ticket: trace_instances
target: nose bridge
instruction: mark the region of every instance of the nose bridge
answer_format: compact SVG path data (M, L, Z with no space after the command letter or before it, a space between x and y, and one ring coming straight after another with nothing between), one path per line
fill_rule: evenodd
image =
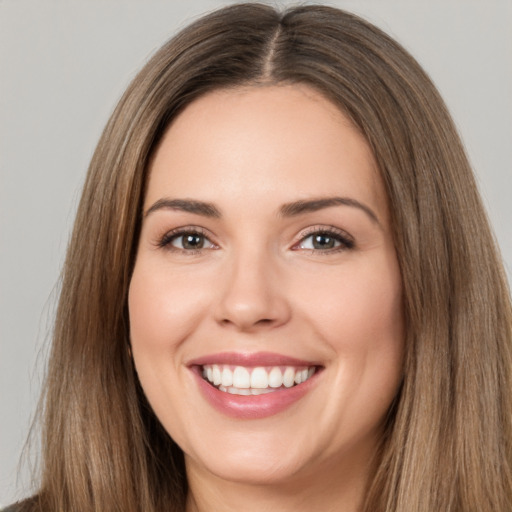
M288 320L290 312L284 291L280 286L281 278L277 258L271 251L262 247L246 246L248 247L240 247L232 253L226 265L224 283L217 310L217 320L223 324L233 326L240 330L250 330L264 327L280 325Z

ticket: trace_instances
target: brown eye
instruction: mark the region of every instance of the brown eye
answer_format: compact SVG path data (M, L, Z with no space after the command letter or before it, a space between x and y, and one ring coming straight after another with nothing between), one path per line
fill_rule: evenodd
M158 245L163 248L166 247L171 250L189 252L200 251L204 249L213 249L217 247L209 240L209 238L202 233L197 231L189 231L182 230L169 233L165 235Z
M205 236L195 233L187 233L189 234L184 234L177 237L171 242L173 246L183 249L188 250L193 250L202 249L205 244Z

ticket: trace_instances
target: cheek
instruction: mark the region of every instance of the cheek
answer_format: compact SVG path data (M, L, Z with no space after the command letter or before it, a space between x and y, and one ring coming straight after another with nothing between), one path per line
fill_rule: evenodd
M334 355L333 376L332 389L340 390L328 398L331 410L338 409L342 419L336 417L332 424L337 425L345 423L357 426L354 430L355 436L363 436L379 426L398 390L402 377L402 370L404 343L404 332L401 279L397 264L383 266L375 265L362 266L358 272L351 272L332 280L328 303L321 308L317 300L316 316L318 329ZM333 436L338 435L334 429Z
M130 285L128 301L129 309L131 340L134 350L160 350L169 351L179 345L187 336L195 326L202 309L201 305L207 299L196 284L191 285L186 275L171 272L167 269L161 269L154 265L148 265L143 262L135 267Z
M326 338L337 347L344 346L363 349L371 347L378 348L380 342L400 345L403 333L402 293L401 280L397 265L385 266L380 272L378 266L362 265L357 269L351 268L336 275L331 274L325 282L309 283L307 290L309 316Z
M348 411L368 425L378 422L389 406L398 388L402 375L404 332L401 279L398 265L394 260L381 262L373 260L351 267L349 271L330 276L328 292L321 293L321 287L310 287L308 317L315 326L318 334L329 346L334 359L337 363L334 368L336 374L333 388L343 390L342 397ZM332 395L333 407L341 397Z
M183 387L182 344L196 324L197 296L176 276L155 264L142 258L136 264L130 284L128 299L130 326L130 338L134 362L140 383L152 408L166 430L171 434L180 437L181 423L176 421L176 412L183 410L182 395L179 391Z

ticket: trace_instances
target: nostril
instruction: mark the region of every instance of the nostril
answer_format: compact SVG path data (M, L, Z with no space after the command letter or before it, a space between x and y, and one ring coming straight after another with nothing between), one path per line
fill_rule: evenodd
M264 318L262 319L257 320L251 324L253 325L251 326L266 326L271 325L276 321L270 318ZM221 320L221 324L227 326L232 324L236 324L237 323L228 318L225 318Z

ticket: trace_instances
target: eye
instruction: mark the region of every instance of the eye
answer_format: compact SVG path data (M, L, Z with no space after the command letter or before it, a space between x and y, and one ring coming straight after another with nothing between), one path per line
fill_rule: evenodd
M173 237L170 243L173 247L175 247L186 250L193 250L202 249L211 244L206 238L205 236L197 233L188 233Z
M314 228L303 235L300 241L294 248L315 251L332 252L336 252L340 250L351 249L355 246L353 239L346 233L341 230L334 228Z
M166 234L158 244L161 247L169 248L171 250L193 253L205 249L215 249L216 247L202 231L198 229L193 229L188 228L184 229L174 230Z

